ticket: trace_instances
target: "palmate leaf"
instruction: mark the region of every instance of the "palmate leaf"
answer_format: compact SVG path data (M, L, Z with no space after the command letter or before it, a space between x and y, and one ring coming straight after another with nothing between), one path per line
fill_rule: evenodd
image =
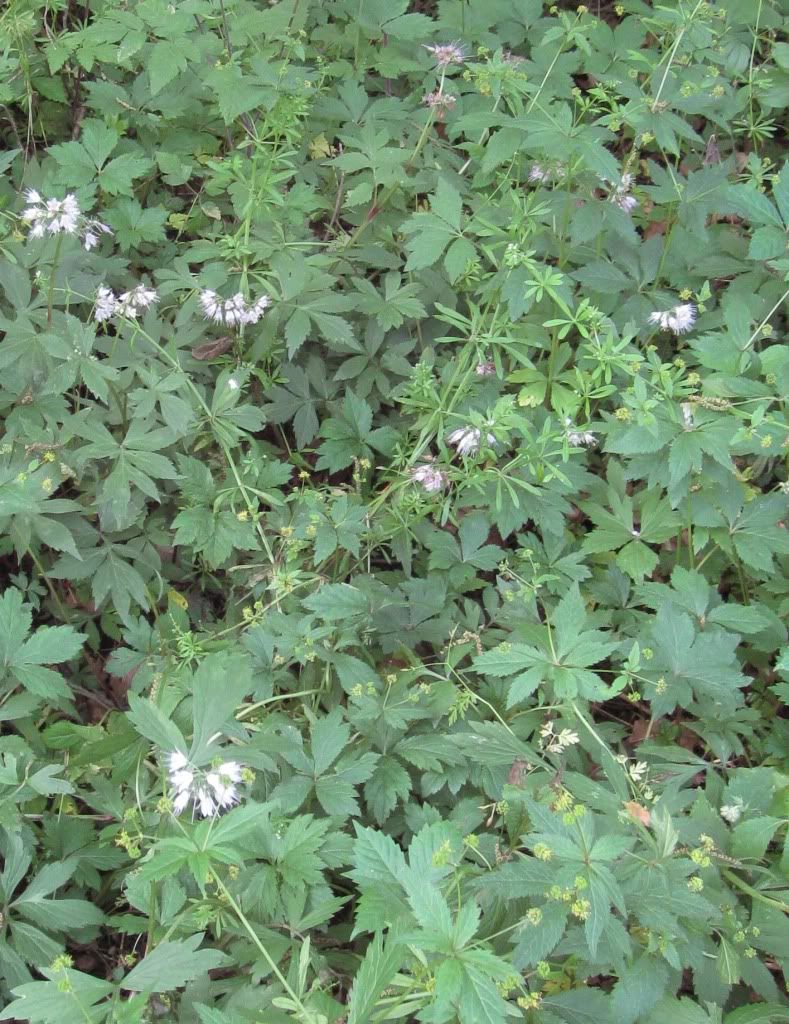
M617 647L617 642L609 640L606 633L598 630L584 630L586 612L578 585L574 584L559 603L553 617L552 634L545 629L541 647L524 644L507 644L474 658L474 668L484 674L500 677L513 675L507 699L508 708L524 700L543 683L551 683L557 696L561 698L574 698L578 693L590 699L603 696L607 690L602 679L589 668L602 661Z
M70 626L41 627L28 636L32 623L32 610L24 601L21 592L10 587L0 597L0 670L7 684L20 684L33 694L45 700L71 700L71 692L60 674L45 666L69 661L81 650L85 638Z
M185 939L171 940L160 943L135 966L121 982L122 989L147 993L169 992L181 987L192 980L206 974L210 970L231 962L231 958L217 949L198 949L204 938L204 933L197 933Z
M74 970L68 969L58 974L46 970L42 971L50 980L32 982L18 986L12 992L16 998L0 1011L0 1020L23 1020L35 1024L84 1024L88 1021L102 1021L105 1016L105 1008L99 1005L114 992L114 984ZM60 983L67 982L65 987Z
M380 931L368 946L361 964L355 976L348 1003L348 1024L368 1024L378 999L407 958L407 950L399 941L396 933L390 933L385 941Z
M650 693L653 712L658 715L669 713L677 706L687 707L693 699L705 699L728 709L736 708L742 701L741 689L749 682L741 671L735 653L738 642L738 636L719 630L697 633L690 617L668 601L658 611L651 629L651 644L656 656L649 666L649 674L657 681L658 676L664 680L663 691Z

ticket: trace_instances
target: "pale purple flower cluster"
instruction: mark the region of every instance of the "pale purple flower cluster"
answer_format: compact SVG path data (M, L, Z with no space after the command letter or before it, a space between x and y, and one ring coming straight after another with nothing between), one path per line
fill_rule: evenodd
M434 493L443 489L447 483L447 476L445 472L438 467L429 463L425 463L414 467L409 471L413 482L421 485L424 490L429 493Z
M141 284L134 288L116 296L112 290L103 284L97 289L94 312L94 319L98 322L104 322L113 317L135 319L158 300L158 294L156 290Z
M175 794L173 801L173 814L180 815L192 801L194 811L205 817L210 817L219 811L230 807L238 802L238 785L242 780L241 768L237 762L229 761L203 775L192 765L183 753L176 751L169 754L167 758L169 780Z
M200 295L200 302L205 318L226 326L237 326L257 323L270 303L268 296L263 295L251 304L247 303L242 293L238 292L228 299L224 299L211 289L204 289Z
M453 95L437 90L422 97L422 102L431 109L435 110L438 120L443 120L447 112L453 109L456 103L457 98Z
M565 418L566 437L569 445L576 447L593 447L597 442L597 437L593 432L587 431L580 431L576 429L570 418Z
M486 377L496 375L496 370L495 363L491 360L485 360L478 363L475 368L475 374L480 377Z
M528 179L531 183L540 184L546 184L554 180L560 180L566 175L566 168L561 164L557 164L551 168L538 163L534 163L531 167L529 172Z
M424 45L424 47L433 57L437 67L445 68L452 64L461 64L465 61L466 56L462 46L458 42L440 44Z
M479 451L483 434L480 429L469 426L454 429L448 436L447 441L462 455L474 455ZM495 444L497 438L491 433L486 433L485 438L487 445L491 446Z
M45 200L35 189L28 189L25 193L26 206L22 214L22 220L30 226L29 237L34 239L61 233L72 235L81 234L85 250L91 251L98 243L101 235L112 235L110 227L98 219L83 216L75 195L69 192L63 200L53 199Z
M693 328L697 317L697 309L692 303L683 303L675 306L665 311L653 311L649 317L649 323L657 326L664 331L670 331L676 335L680 335L689 331Z
M609 201L616 205L628 214L632 214L639 204L637 199L630 194L635 181L634 176L630 173L624 173L618 183L607 183L611 186L608 198Z

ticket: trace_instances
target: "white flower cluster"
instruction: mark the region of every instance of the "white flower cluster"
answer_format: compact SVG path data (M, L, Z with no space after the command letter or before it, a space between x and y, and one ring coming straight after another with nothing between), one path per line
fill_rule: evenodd
M697 317L697 309L692 303L684 303L675 306L665 311L653 311L649 317L649 323L658 326L664 331L670 331L676 335L680 335L689 331L693 328Z
M565 418L566 437L569 445L576 447L591 447L597 444L597 437L593 432L576 430L570 418Z
M257 323L270 303L268 296L263 295L253 303L248 304L242 293L238 292L228 299L224 299L211 289L203 289L200 294L200 303L205 317L219 324L230 326L237 326Z
M565 728L556 734L553 720L547 720L540 730L540 743L543 749L551 753L562 754L566 749L580 742L579 736L575 731Z
M424 490L429 493L434 493L443 489L447 483L447 476L445 472L436 466L429 463L424 463L414 467L410 471L411 478L413 482L421 485Z
M141 284L135 288L116 296L113 290L102 284L97 291L94 312L94 319L98 322L103 322L113 317L137 319L139 314L156 302L159 298L156 290Z
M630 194L634 183L634 176L630 173L624 173L618 183L609 183L610 189L608 200L630 215L639 205L638 200Z
M721 806L720 811L721 817L731 825L737 824L743 812L743 803L741 799L737 798L734 803Z
M167 758L169 781L175 793L173 804L173 814L180 815L192 801L194 810L204 817L211 817L220 810L228 808L238 802L238 785L241 781L241 768L237 762L231 761L225 762L215 769L202 776L183 753L176 751L169 754Z
M81 234L84 248L89 251L97 245L102 234L111 235L112 231L109 226L98 219L83 216L75 195L69 192L63 200L52 199L46 200L34 189L28 189L25 193L26 207L22 214L23 221L30 225L29 238L36 238L63 233L72 235Z
M481 429L469 426L454 429L447 437L447 442L454 447L462 455L474 455L479 451L482 437ZM486 445L491 446L496 443L496 437L491 433L485 433Z

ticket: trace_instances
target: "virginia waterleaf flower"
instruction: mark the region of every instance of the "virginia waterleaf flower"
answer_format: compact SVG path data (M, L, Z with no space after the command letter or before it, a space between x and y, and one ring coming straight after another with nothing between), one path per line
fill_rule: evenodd
M133 289L126 291L116 297L113 290L102 284L97 290L94 311L94 319L98 322L102 322L114 317L123 317L136 320L142 312L158 301L158 292L141 283Z
M63 199L45 199L35 189L28 189L25 193L26 207L22 214L22 220L30 225L29 238L37 238L62 233L72 235L81 234L84 249L91 251L98 244L101 235L112 235L112 229L98 218L84 216L81 212L76 196L71 192Z
M228 808L238 802L238 786L242 778L240 765L234 761L224 762L204 775L190 763L186 755L179 751L173 751L166 757L169 781L174 792L173 805L173 813L178 816L186 809L190 802L193 803L193 811L204 817L210 817L220 810Z
M25 193L26 207L22 214L22 220L31 225L29 233L29 238L38 238L59 233L76 234L79 227L81 216L79 205L74 194L69 192L63 200L52 199L46 200L34 189L30 189Z
M676 335L680 335L689 331L693 328L697 317L697 311L696 306L690 303L684 303L675 306L668 310L651 312L648 323L659 326L662 331L670 331Z
M427 45L423 44L425 49L433 56L437 67L445 68L452 64L461 64L465 61L466 57L463 47L457 42L452 43L436 44Z
M200 302L205 318L226 326L237 326L257 323L270 303L269 296L262 295L254 303L247 303L242 293L238 292L228 299L224 299L211 289L203 289L200 294Z
M608 201L616 205L627 213L632 214L639 204L637 199L630 194L632 188L634 183L634 176L630 173L624 173L618 183L606 181L609 191Z
M591 447L597 444L597 437L593 432L587 431L580 431L576 429L570 418L565 418L566 437L569 445L576 447Z
M421 465L413 467L410 471L411 478L413 482L421 485L424 490L429 493L433 493L439 491L445 487L447 482L447 476L445 472L436 466L426 463Z
M447 437L447 442L454 447L462 455L473 455L478 452L481 444L482 433L480 429L469 426L454 429ZM491 433L486 433L485 438L487 446L495 445L496 437Z

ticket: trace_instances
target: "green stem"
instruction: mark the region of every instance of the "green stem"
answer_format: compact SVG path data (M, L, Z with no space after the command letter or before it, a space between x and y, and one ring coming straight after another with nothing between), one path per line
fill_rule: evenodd
M728 869L722 869L723 876L738 888L753 898L768 905L775 907L785 913L789 913L789 905L779 900L767 896L750 886L741 879L732 871Z
M226 899L249 936L299 1011L304 1022L311 1021L312 1016L297 995L278 966L276 962L266 948L230 892L213 869L208 869L211 877Z
M63 239L63 232L58 233L58 234L49 281L48 296L47 326L51 325L53 310L53 301L56 275L59 265Z

